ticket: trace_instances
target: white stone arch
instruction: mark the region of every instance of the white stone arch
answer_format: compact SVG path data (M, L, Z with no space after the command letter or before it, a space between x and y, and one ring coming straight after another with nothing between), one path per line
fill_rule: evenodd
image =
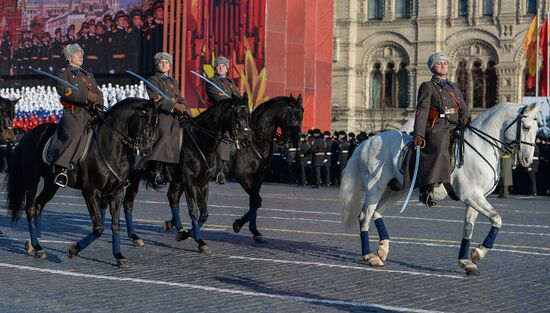
M367 50L363 57L362 62L363 84L358 84L364 93L363 102L366 108L370 108L371 71L372 72L376 63L380 64L380 72L385 73L387 64L392 63L394 64L394 70L396 74L402 68L402 64L406 64L409 77L408 82L408 105L411 106L412 102L412 94L413 80L412 78L413 68L409 54L405 48L400 44L394 41L389 40L385 40L377 43Z

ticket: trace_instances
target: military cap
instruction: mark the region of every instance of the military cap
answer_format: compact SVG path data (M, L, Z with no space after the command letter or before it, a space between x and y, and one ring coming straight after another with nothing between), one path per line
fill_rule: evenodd
M437 52L433 54L428 58L427 63L428 68L431 70L436 63L443 60L449 62L449 60L447 56L442 52Z
M138 8L131 11L130 15L132 18L136 16L144 17L143 16L143 11L140 9Z
M353 138L355 138L355 134L352 132L351 131L348 135L348 137Z
M88 25L91 25L89 26L94 25L96 24L95 19L91 19L88 21Z
M81 48L79 44L75 43L76 44L68 44L62 51L63 55L67 60L71 58L71 56L75 53L80 52L84 53L83 49Z
M313 129L313 134L321 134L321 130L317 128L315 129Z
M331 136L331 135L330 131L324 131L323 134L325 136Z
M308 129L310 130L307 130L308 135L313 135L313 129Z
M56 28L54 33L57 34L57 33L61 33L61 28L57 27L59 28Z
M216 67L221 64L224 64L228 69L229 67L229 61L226 57L222 56L217 56L214 62L214 67Z
M105 22L109 20L109 21L113 21L112 16L110 14L106 14L105 16L104 14L103 21Z
M164 52L160 52L156 54L155 53L154 59L155 65L157 65L159 64L161 60L167 60L172 66L172 56L168 53Z
M159 1L158 1L154 3L151 9L152 12L154 13L157 9L162 8L162 10L164 6L163 2Z

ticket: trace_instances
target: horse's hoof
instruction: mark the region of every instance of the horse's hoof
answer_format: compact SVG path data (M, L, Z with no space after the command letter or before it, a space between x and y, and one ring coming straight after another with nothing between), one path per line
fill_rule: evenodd
M253 237L253 238L256 243L261 243L259 244L266 243L267 243L267 240L262 237L264 236L260 235L257 235Z
M458 260L458 263L461 268L463 268L468 276L479 276L480 274L480 272L476 265L470 260L466 259L462 259Z
M34 247L32 245L30 241L26 241L25 244L25 251L28 255L32 255L33 250L34 252Z
M472 250L471 253L471 261L475 264L477 264L483 260L489 249L481 245Z
M363 258L370 266L375 267L383 267L384 265L383 261L380 258L380 257L372 253L367 254L369 255L364 255Z
M239 225L239 221L241 220L238 219L236 220L235 220L232 226L235 233L239 233L242 227L243 226Z
M172 227L171 221L165 221L163 225L163 228L164 232L168 232Z
M178 242L186 240L192 237L186 230L183 230L179 231L175 238L176 241Z
M47 255L45 251L43 250L37 250L34 255L36 259L40 259L41 260L46 259Z
M127 268L128 266L128 260L126 258L123 258L115 260L117 261L117 267L122 268Z
M144 245L144 243L142 239L133 239L133 246L136 247L143 247Z
M67 252L67 256L70 260L71 259L79 253L80 249L77 244L72 244L69 248Z
M200 240L198 243L198 249L200 253L207 254L211 253L211 251L208 246L204 241Z
M389 253L389 240L381 240L379 243L378 250L377 248L377 253L381 260L384 262L386 261Z

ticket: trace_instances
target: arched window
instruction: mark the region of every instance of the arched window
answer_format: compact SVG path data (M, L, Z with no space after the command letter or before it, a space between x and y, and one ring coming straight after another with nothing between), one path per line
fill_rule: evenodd
M458 15L461 16L467 16L468 14L468 5L467 0L459 0Z
M537 0L528 0L527 7L527 13L531 14L535 14L537 11Z
M383 104L386 107L396 107L396 93L397 89L396 82L395 66L392 62L387 65L387 69L385 73L384 97Z
M397 74L398 88L398 107L403 108L407 108L409 104L408 102L409 96L408 98L409 82L409 74L405 63L400 64L400 69Z
M483 0L483 15L486 16L492 16L493 14L493 0Z
M371 86L370 90L371 100L370 106L371 108L380 107L381 101L382 78L382 74L380 70L380 64L375 64L372 72L371 73Z
M489 61L487 65L487 69L485 71L485 82L486 88L485 107L488 108L494 106L497 102L497 91L498 87L497 80L497 75L495 67L495 61Z
M476 60L473 64L472 73L473 98L473 108L484 108L484 92L485 90L483 70L481 68L481 62Z
M382 0L369 0L368 13L368 18L374 20L383 18L383 11L384 1Z
M461 89L462 96L466 103L468 103L468 78L467 63L465 60L461 60L458 64L456 74L456 83L458 84L460 91Z
M396 17L399 18L410 18L411 16L412 8L412 0L396 0Z

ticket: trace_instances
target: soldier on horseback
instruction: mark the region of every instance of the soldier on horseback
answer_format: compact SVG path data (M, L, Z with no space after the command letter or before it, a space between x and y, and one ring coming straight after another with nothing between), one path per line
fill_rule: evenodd
M414 129L413 145L422 147L419 171L420 201L428 206L435 206L436 204L433 198L434 185L441 183L450 183L450 154L449 150L451 130L457 123L465 127L471 119L468 108L457 85L447 80L447 76L449 69L449 60L445 54L438 52L429 57L427 64L434 75L430 81L423 82L419 88Z
M170 176L167 170L162 171L162 164L175 164L179 163L181 140L181 129L178 117L184 114L191 116L191 112L185 100L181 95L177 80L175 78L168 76L172 63L172 56L164 52L159 52L154 56L154 60L156 67L156 75L149 77L149 81L161 90L169 99L165 99L156 91L149 87L147 89L150 98L154 100L159 113L159 119L156 137L157 139L151 156L146 160L151 161L149 165L149 171L156 185L164 185L170 180Z
M103 96L92 73L86 70L82 69L84 51L78 44L68 44L63 50L63 55L67 62L67 66L58 72L58 77L78 88L77 90L60 83L56 84L56 90L61 98L60 100L63 106L63 115L59 123L50 148L50 159L54 161L56 175L54 179L55 184L61 187L67 187L68 179L67 173L68 169L74 169L85 147L85 135L88 131L88 125L92 115L95 114L96 110L103 107Z
M211 80L214 84L226 93L230 99L232 95L240 97L242 96L234 81L227 76L229 69L229 60L223 56L218 56L214 62L215 72L214 76ZM218 155L221 162L221 169L216 178L217 183L221 184L225 183L225 178L224 171L228 169L227 164L230 158L231 150L231 145L223 142L221 142L218 147ZM228 98L227 96L222 93L212 85L208 84L206 86L206 92L209 100L215 103Z

